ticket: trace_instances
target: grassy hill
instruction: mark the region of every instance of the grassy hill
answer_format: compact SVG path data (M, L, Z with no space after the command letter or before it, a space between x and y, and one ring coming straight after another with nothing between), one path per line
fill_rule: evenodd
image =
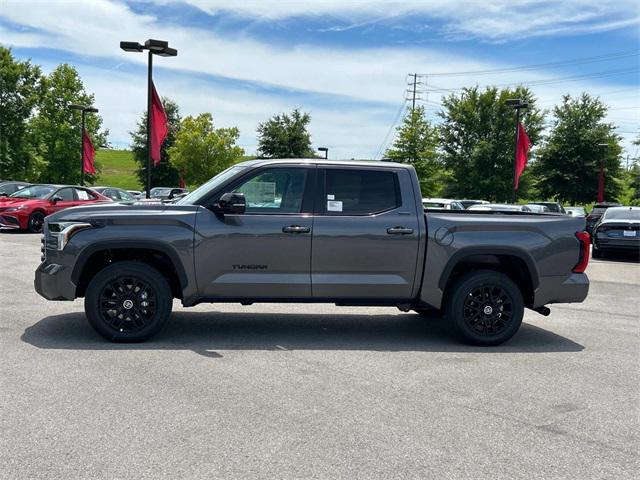
M96 152L96 160L102 165L102 171L95 185L118 187L129 190L142 190L142 186L139 183L135 173L137 165L133 157L133 153L128 150L121 150L101 149Z

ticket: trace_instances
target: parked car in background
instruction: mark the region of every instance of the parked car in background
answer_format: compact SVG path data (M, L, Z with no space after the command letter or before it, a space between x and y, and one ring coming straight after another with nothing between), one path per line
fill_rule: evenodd
M144 198L143 192L139 191L131 190L127 190L129 194L130 194L137 200Z
M600 218L608 208L613 207L617 207L622 206L618 203L608 202L604 202L602 203L596 203L591 211L586 218L586 231L592 235L593 235L593 227Z
M41 184L43 185L32 185L22 189L7 197L0 198L0 228L21 229L36 233L41 232L46 216L70 207L112 201L108 198L87 188L75 186Z
M155 187L150 190L150 198L157 200L171 200L178 195L189 192L188 189L182 188L160 187Z
M0 184L0 197L5 197L10 195L21 189L30 185L31 184L27 182L15 181L2 181Z
M472 211L484 211L523 212L528 212L532 213L532 210L526 205L500 204L478 204L470 206L467 210Z
M567 206L569 207L565 207L566 213L573 216L580 217L584 217L586 216L586 212L584 207L578 206Z
M483 200L463 199L464 200L459 200L459 203L461 203L465 209L468 209L470 206L478 204L489 204L490 202Z
M530 204L542 205L546 206L549 210L551 212L557 213L561 213L565 214L566 212L564 208L560 203L554 202L530 202Z
M536 213L546 213L550 212L549 208L547 206L538 204L528 204L526 205L530 210L531 212Z
M111 187L92 187L92 190L97 192L111 199L116 202L133 202L137 200L134 196L127 191L119 188Z
M640 207L624 206L619 207L609 207L600 217L593 227L592 244L593 242L592 257L597 258L601 257L606 252L616 250L629 250L640 253Z
M436 198L423 198L422 200L423 208L430 210L464 210L465 208L459 201L450 199Z

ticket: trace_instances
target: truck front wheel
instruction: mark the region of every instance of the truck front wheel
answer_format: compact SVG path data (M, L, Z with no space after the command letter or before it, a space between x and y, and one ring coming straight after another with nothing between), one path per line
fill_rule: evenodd
M170 287L164 276L151 266L135 261L115 262L101 271L89 282L85 298L85 311L88 321L97 332L111 342L139 342L147 340L159 332L168 320L172 307L172 295Z
M481 270L466 274L457 280L448 295L446 312L447 316L458 332L468 343L484 346L493 346L501 344L511 338L519 330L524 314L524 305L522 295L516 284L507 276L498 272L487 270Z

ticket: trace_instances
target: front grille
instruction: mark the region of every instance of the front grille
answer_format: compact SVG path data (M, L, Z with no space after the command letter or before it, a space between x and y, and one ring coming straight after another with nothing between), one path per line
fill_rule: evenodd
M19 222L17 218L7 215L0 215L0 223L5 224L3 225L14 226L19 227Z

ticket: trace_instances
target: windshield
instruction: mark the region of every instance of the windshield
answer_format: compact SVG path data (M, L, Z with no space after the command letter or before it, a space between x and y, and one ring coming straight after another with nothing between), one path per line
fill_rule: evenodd
M216 189L228 180L246 168L242 166L232 166L212 178L207 182L176 202L176 204L185 205L192 205L197 203L200 199L204 197L210 192Z
M607 209L604 215L604 219L609 220L615 219L628 220L640 220L640 209L631 209L627 208L623 209L616 209Z
M21 189L10 196L14 198L44 198L53 192L56 188L52 186L46 185L37 185Z
M152 198L164 196L168 196L170 194L171 190L170 188L154 188L150 191L150 195Z

